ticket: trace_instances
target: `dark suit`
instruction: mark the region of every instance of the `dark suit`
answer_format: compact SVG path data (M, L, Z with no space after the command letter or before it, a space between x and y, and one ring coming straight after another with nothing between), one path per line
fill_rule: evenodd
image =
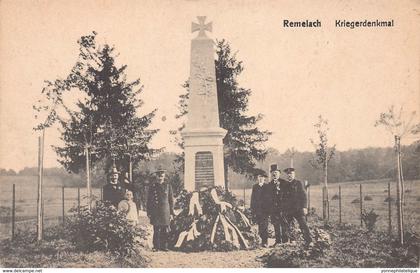
M123 182L122 184L121 182L121 185L126 193L126 191L131 191L133 194L133 196L135 191L134 184L130 183Z
M303 234L304 239L307 243L311 242L310 232L305 219L303 209L307 207L307 198L306 191L301 181L295 179L290 182L286 182L283 187L283 191L285 195L283 199L283 213L285 216L289 225L290 225L294 218L296 219ZM289 227L285 230L287 231L285 235L289 238Z
M104 201L108 201L113 205L116 207L118 207L119 202L124 198L124 195L125 191L119 183L115 184L114 184L109 183L104 186L103 187L103 199Z
M155 249L167 249L167 240L170 222L170 215L174 215L173 206L173 197L172 188L170 184L166 183L161 184L157 183L153 183L149 188L147 204L147 213L154 228L153 240L153 244Z
M264 199L265 195L266 184L261 185L255 184L252 189L251 200L251 210L253 214L258 225L258 230L263 244L267 244L268 236L268 218L269 214L266 210L265 205L266 200Z
M277 183L273 180L267 184L265 191L264 198L266 201L264 207L269 213L271 221L274 227L275 233L276 243L282 243L286 237L284 231L286 223L286 220L283 214L283 209L282 209L284 194L283 189L287 182L282 179L278 179Z

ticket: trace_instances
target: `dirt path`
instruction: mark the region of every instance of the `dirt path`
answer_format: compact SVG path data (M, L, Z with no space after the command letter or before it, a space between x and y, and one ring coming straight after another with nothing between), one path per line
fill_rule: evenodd
M148 224L145 226L149 233L149 237L147 241L147 247L144 253L150 260L149 265L152 268L235 268L258 268L264 266L258 258L271 250L268 248L260 249L245 251L246 250L226 252L208 252L188 253L172 251L164 252L155 252L151 251L152 243L152 226ZM141 215L140 223L148 223L147 215ZM272 243L271 238L269 243Z
M210 252L188 253L168 251L169 252L154 252L148 251L146 254L151 260L149 264L151 268L235 268L258 268L263 266L258 258L268 251L268 249L259 249L257 250L246 251L218 252Z

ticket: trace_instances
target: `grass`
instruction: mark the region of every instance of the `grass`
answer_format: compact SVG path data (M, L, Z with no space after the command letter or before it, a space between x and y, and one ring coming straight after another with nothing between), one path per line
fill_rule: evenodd
M330 268L334 267L393 268L414 268L418 266L419 262L418 254L420 241L418 237L414 237L413 234L406 233L406 245L400 248L396 243L394 238L390 239L388 235L382 231L374 231L370 232L357 226L348 224L342 225L332 225L324 226L321 220L312 218L309 223L311 230L315 227L320 228L329 234L328 241L319 241L315 240L315 246L306 250L299 241L297 245L280 246L262 257L266 267L289 267ZM324 244L319 247L320 243Z
M378 229L387 230L388 226L388 203L383 201L388 198L388 181L382 180L373 180L371 181L336 183L329 184L329 193L331 197L338 196L338 186L341 185L342 191L342 218L343 222L357 225L360 224L360 210L359 203L352 203L353 200L360 198L359 193L359 184L363 183L363 198L367 196L371 197L373 201L363 201L363 208L367 210L374 209L379 216ZM11 215L10 211L12 204L12 183L16 185L16 208L16 221L36 219L37 197L37 181L35 176L0 176L0 182L2 186L2 190L0 193L0 225L0 238L4 238L10 236L11 232ZM420 180L415 181L406 181L405 192L406 201L404 205L404 211L406 228L420 233ZM50 219L62 217L62 199L61 184L56 181L54 177L46 177L45 181L44 196L44 218ZM310 206L320 213L322 210L322 204L321 200L322 192L322 187L319 185L314 185L310 187ZM77 188L65 188L65 213L77 204ZM333 221L338 221L338 199L331 198L330 205L330 219ZM245 203L248 208L250 204L251 189L246 189L245 194ZM393 203L392 208L392 225L395 232L396 228L394 223L396 214L396 207ZM244 192L241 188L232 191L237 195L238 199L244 199ZM396 192L395 181L391 181L391 197L395 199ZM81 188L81 205L85 205L86 188ZM100 189L97 188L92 190L94 195L100 196Z
M349 224L360 225L360 202L352 203L353 200L358 199L360 200L359 185L362 184L362 192L363 208L367 210L373 209L379 216L377 228L384 231L388 229L388 203L383 201L388 198L388 182L391 182L391 198L396 199L396 185L395 181L381 180L373 180L369 181L363 181L339 183L333 183L329 184L330 208L330 221L338 221L339 217L339 200L331 197L338 195L338 187L341 186L342 200L342 221ZM413 181L406 181L405 186L404 222L406 230L414 231L420 234L420 179ZM310 194L310 207L315 209L318 214L322 212L322 185L314 185L309 188ZM392 227L394 232L396 232L396 206L393 202L391 207L392 221ZM245 203L248 208L250 204L251 189L246 189L245 194ZM237 195L238 199L244 199L244 193L243 189L236 189L232 191ZM367 196L373 199L369 201L363 200Z
M10 267L15 268L96 268L109 268L132 267L136 268L141 267L145 267L144 258L140 256L133 256L128 258L113 256L114 254L98 251L87 253L76 251L68 241L64 240L53 240L55 241L36 243L26 243L23 245L17 245L8 241L1 242L0 249L3 254L0 257L0 267L6 268Z
M110 268L131 267L138 268L147 266L148 260L141 253L141 249L132 255L125 257L119 256L114 253L102 251L89 252L85 252L78 250L73 243L67 240L66 231L59 225L53 225L45 229L43 241L39 242L35 240L36 236L35 231L28 226L29 229L22 229L18 231L14 240L7 239L0 241L0 267L8 268L64 268L62 267L71 268Z

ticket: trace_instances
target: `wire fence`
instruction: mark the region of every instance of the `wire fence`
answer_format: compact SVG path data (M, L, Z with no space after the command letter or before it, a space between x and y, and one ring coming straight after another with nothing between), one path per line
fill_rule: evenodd
M396 182L390 181L371 181L373 182L356 183L352 182L329 185L329 221L340 223L346 223L364 226L361 216L362 212L370 212L371 210L379 216L376 223L375 228L379 230L388 231L391 225L391 232L395 233L397 230ZM405 181L404 197L403 198L404 226L405 230L420 232L420 181ZM321 185L315 185L307 188L308 202L308 209L314 209L317 214L322 216L322 198L323 194ZM233 192L239 200L243 200L246 207L250 207L250 201L252 189L235 189Z
M0 239L13 238L14 234L20 231L27 231L36 230L37 226L37 189L33 187L23 186L16 186L14 183L9 189L3 188L0 197ZM43 223L45 227L63 223L64 219L77 211L77 207L87 205L87 188L57 187L43 187L43 201L42 205L43 217ZM102 199L102 188L92 188L92 196L98 199Z
M373 210L379 216L376 225L377 229L390 231L392 233L396 232L396 182L389 182L380 181L376 182L329 184L329 220L333 222L363 225L361 218L361 212ZM14 184L7 188L3 187L0 196L0 239L12 238L14 234L20 231L27 231L36 230L37 210L37 187L19 186ZM80 206L87 205L87 188L51 187L43 187L43 225L46 227L63 223L64 218L72 214L71 210ZM404 222L405 230L419 232L420 222L420 181L406 181L403 200ZM314 209L319 216L322 211L322 189L321 185L309 186L307 190L308 198L308 209ZM250 206L251 189L237 189L232 191L239 200L243 200L246 208ZM102 188L92 188L92 195L98 199L102 199Z

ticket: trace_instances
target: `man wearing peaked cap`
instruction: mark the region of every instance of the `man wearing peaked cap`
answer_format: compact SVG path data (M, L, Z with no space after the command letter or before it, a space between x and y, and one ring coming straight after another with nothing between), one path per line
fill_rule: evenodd
M295 169L293 167L289 167L283 170L283 172L287 174L290 174L291 172L295 172Z
M118 178L120 173L117 169L114 163L113 165L110 174L109 183L104 186L103 189L103 199L104 201L108 201L115 207L117 207L119 203L123 198L125 191L122 187L120 183L118 182Z
M264 202L266 202L264 198L264 191L266 186L266 182L267 174L262 170L258 169L255 174L256 180L257 178L257 183L253 185L251 197L251 210L255 220L258 225L258 231L261 238L263 247L267 247L268 237L268 217L269 217L268 213L264 208Z
M284 185L284 190L285 194L283 210L285 216L288 223L290 223L295 219L296 219L303 234L303 236L307 245L310 245L312 240L310 234L309 229L307 225L305 217L304 217L307 213L307 197L305 188L301 181L295 179L295 169L290 167L290 168L283 169L287 176L287 184ZM287 227L286 236L289 240L289 230Z
M161 250L166 251L168 250L168 235L170 223L171 218L174 216L173 203L173 194L171 185L165 180L166 175L166 171L160 166L153 174L157 177L157 181L152 184L149 189L147 203L147 214L150 219L150 222L153 226L153 247L155 251Z

